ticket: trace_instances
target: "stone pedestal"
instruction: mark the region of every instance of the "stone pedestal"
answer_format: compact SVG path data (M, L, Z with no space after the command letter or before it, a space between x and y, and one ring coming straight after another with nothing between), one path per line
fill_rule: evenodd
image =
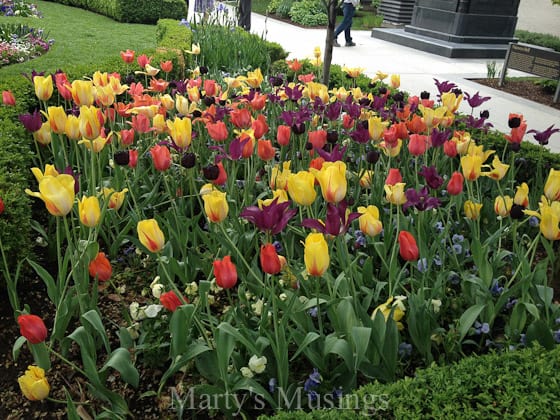
M412 19L415 0L382 0L378 8L378 14L383 15L385 21L395 24L410 24Z
M519 5L519 0L416 0L410 25L405 26L404 30L373 30L372 36L448 57L479 58L505 58L509 43L515 41L514 34L517 21L517 13Z

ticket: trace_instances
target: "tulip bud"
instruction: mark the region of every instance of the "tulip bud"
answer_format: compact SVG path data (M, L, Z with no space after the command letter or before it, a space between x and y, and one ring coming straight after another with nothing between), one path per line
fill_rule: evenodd
M260 251L260 261L261 267L263 272L274 275L281 271L282 265L278 255L276 249L273 244L269 243L261 246Z
M150 251L154 253L161 251L163 247L165 242L165 238L163 233L159 227L158 222L154 219L149 219L138 222L137 227L137 231L140 242Z
M399 249L399 253L402 258L406 261L416 261L419 257L419 251L415 239L411 233L407 231L400 231L398 237Z
M45 376L45 371L40 367L29 365L24 375L18 378L19 387L26 398L32 401L39 401L48 397L50 390L50 386Z
M215 260L213 263L214 276L216 277L216 284L220 287L224 289L229 289L235 286L238 278L237 274L237 270L235 264L231 261L231 257L229 255L220 260Z
M463 175L459 172L455 171L451 176L447 186L447 190L450 195L456 195L460 194L463 190L463 185L464 179Z
M196 162L196 156L194 153L188 152L190 153L186 153L182 156L181 163L182 166L188 169L194 167Z
M181 300L174 291L169 291L160 295L160 303L167 309L172 312L174 312L177 308L183 304Z
M0 214L1 216L5 209L5 206L2 198L0 196Z
M117 165L124 166L129 164L130 159L129 152L124 150L121 150L114 153L114 161Z
M304 260L306 267L306 269L309 275L318 277L322 276L327 269L330 263L329 251L328 250L328 245L322 233L310 233L305 240L304 249Z
M95 258L89 264L89 272L90 276L94 278L97 277L99 282L104 282L110 279L112 272L112 268L110 262L107 258L103 252L99 252Z
M46 340L47 334L47 330L45 325L42 319L39 316L28 314L18 316L17 321L20 327L20 334L27 339L29 343L34 344L38 344Z

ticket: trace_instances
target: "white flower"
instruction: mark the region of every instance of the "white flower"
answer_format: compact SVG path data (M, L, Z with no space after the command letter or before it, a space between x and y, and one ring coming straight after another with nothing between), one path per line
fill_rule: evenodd
M262 373L265 370L266 366L267 360L265 356L259 357L255 355L253 355L250 359L248 363L249 368L254 372L258 374Z
M129 306L129 311L132 319L134 320L138 320L139 318L140 313L139 308L139 303L137 302L132 302Z
M195 295L198 291L198 284L194 281L187 285L187 286L185 289L185 293L190 296Z
M242 367L240 370L242 375L247 378L252 378L254 375L252 371L247 367Z
M158 283L151 285L152 294L155 298L159 299L164 289L164 287L162 284Z
M442 304L441 300L437 299L432 299L431 302L432 308L435 313L438 313Z
M155 304L151 304L144 308L144 311L145 315L149 318L155 318L162 309L164 307L161 305Z
M151 282L150 286L152 289L152 287L160 282L160 276L158 276L160 275L156 276L152 282Z
M404 301L408 298L405 296L400 295L393 298L395 299L392 305L393 306L395 306L402 310L404 313L406 310L406 306L405 308Z
M137 339L139 336L139 331L140 325L137 323L135 323L133 324L127 328L127 330L130 336L133 340Z
M251 305L251 306L254 312L257 316L259 316L261 315L264 304L263 300L261 299L260 299L256 301L257 302Z
M286 293L281 293L279 296L280 300L285 301L288 297Z

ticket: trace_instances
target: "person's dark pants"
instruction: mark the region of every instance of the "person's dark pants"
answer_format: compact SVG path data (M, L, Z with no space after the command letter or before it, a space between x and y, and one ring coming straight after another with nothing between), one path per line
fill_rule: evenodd
M239 0L239 7L238 14L239 12L238 21L238 25L247 31L250 31L251 25L251 14L252 0Z
M346 43L351 43L352 41L351 34L350 34L354 13L355 15L355 7L350 3L343 3L343 16L344 16L343 20L335 30L334 35L335 40L340 33L344 32L345 36Z

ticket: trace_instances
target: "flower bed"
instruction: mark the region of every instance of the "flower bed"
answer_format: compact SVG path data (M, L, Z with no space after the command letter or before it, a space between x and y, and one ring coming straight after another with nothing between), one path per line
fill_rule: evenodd
M0 66L4 66L16 63L27 61L46 53L55 41L48 39L46 34L40 29L32 28L22 24L5 24L0 26Z
M22 0L17 1L11 0L2 0L0 8L0 16L7 16L30 17L41 18L42 16L41 12L38 10L36 5Z
M331 89L315 82L290 61L291 76L275 75L266 80L258 69L239 76L216 78L198 68L187 80L171 80L171 62L152 63L149 57L128 50L121 55L137 76L96 72L91 79L69 81L63 73L33 76L33 85L42 109L19 117L37 144L35 181L26 192L46 203L39 231L47 248L45 263L29 262L44 282L55 312L46 329L38 309L19 320L22 336L15 342L16 351L27 343L41 371L31 369L43 398L52 361L66 361L89 386L87 399L96 399L118 416L128 412L120 381L141 388L138 367L161 370L154 396L170 404L193 400L197 407L235 414L234 398L249 398L245 413L291 407L283 404L303 396L306 402L336 398L371 380L391 381L433 361L445 363L469 354L523 346L533 341L554 347L560 314L550 282L558 275L556 256L560 237L560 171L546 166L542 154L535 172L522 179L520 145L528 127L522 116L512 114L505 147L491 150L480 141L488 129L483 117L474 117L474 110L489 98L461 92L452 83L438 82L439 98L415 97L399 90L399 77L380 74L365 88L354 87L359 70L346 68L348 86ZM125 312L122 317L106 319L97 302L108 295ZM5 273L15 312L30 312L18 298L15 273ZM461 116L455 111L464 98L473 107L473 115ZM556 131L553 127L533 134L544 145ZM81 397L69 393L68 410L75 410ZM71 360L67 356L70 342L75 344ZM64 390L51 390L64 400Z

